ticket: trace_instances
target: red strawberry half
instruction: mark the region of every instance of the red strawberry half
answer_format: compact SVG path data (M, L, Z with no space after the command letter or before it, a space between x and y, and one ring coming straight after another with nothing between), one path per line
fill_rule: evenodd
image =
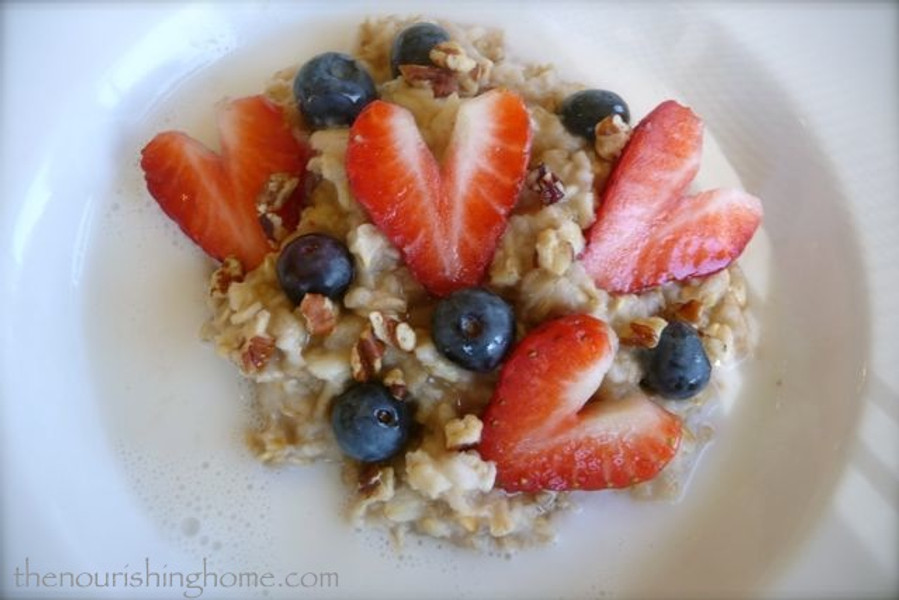
M219 260L231 255L236 256L248 270L257 266L268 252L272 249L259 222L256 201L272 174L283 173L302 178L310 150L294 136L281 108L259 95L229 102L221 106L217 122L222 151L220 156L183 132L172 131L160 133L143 149L141 163L149 191L166 214L176 222L187 235L210 255Z
M571 315L545 323L528 334L515 349L503 367L493 397L482 418L485 426L479 451L483 458L495 462L497 467L497 486L511 492L524 491L620 488L653 478L673 457L680 442L681 424L679 419L639 393L624 399L595 399L591 401L612 362L617 346L615 334L604 322L586 315Z
M431 294L442 295L476 284L482 279L506 224L508 214L516 202L526 173L531 137L528 111L520 97L509 91L494 90L464 102L458 112L453 132L441 167L426 145L410 112L402 107L382 101L371 102L352 125L346 160L348 177L354 196L366 209L371 219L402 252L406 263L419 281Z
M608 181L594 224L588 233L588 242L581 261L598 286L610 292L637 292L670 281L709 274L725 268L740 255L760 224L762 213L761 202L756 198L739 190L716 190L686 197L683 193L698 171L702 148L702 122L691 110L672 101L666 101L653 110L635 129Z

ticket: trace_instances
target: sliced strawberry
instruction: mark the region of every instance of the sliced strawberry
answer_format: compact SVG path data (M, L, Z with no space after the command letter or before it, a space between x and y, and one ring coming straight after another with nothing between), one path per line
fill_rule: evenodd
M141 165L145 173L148 190L168 216L173 219L188 236L214 258L221 260L230 255L235 255L246 268L254 268L271 248L259 223L255 206L246 202L239 202L233 192L229 176L220 157L186 134L171 131L158 134L143 150Z
M743 191L732 189L716 189L680 199L675 208L666 212L640 253L633 281L641 288L647 288L667 280L683 280L694 276L713 273L727 267L739 256L754 234L760 222L762 212L759 200Z
M430 262L443 258L440 254L446 240L440 239L439 232L443 226L440 208L441 187L439 166L421 136L412 114L400 106L382 101L373 101L361 112L352 126L346 156L347 174L355 197L366 209L374 222L396 247L402 250L409 267L425 286L438 285L437 277L443 274L443 268L432 268Z
M375 223L402 252L407 265L428 291L441 296L458 289L476 284L482 279L506 224L508 214L516 202L526 173L531 137L528 111L520 97L509 91L494 90L467 101L459 109L451 139L441 168L423 140L411 113L402 107L381 101L371 102L352 125L346 159L348 177L353 193Z
M256 202L272 174L285 173L302 178L309 153L308 146L298 141L292 133L281 108L260 95L228 102L220 108L218 124L222 148L221 156L213 152L187 134L171 131L160 133L143 149L141 162L149 191L167 215L177 222L183 231L209 254L219 260L231 255L236 256L247 269L255 268L272 249L259 222Z
M254 203L272 174L285 173L300 177L296 196L302 195L305 166L311 154L311 148L307 143L298 141L294 135L281 107L258 95L235 100L222 105L218 113L217 124L222 146L222 158L230 174L235 192L238 196Z
M761 221L762 209L759 200L743 192L732 190L717 190L685 198L684 192L698 170L702 149L702 122L691 110L672 101L666 101L653 110L635 129L608 181L594 224L588 233L588 244L581 261L598 286L610 292L637 292L669 281L710 274L727 266L742 253Z
M523 491L620 488L653 478L673 457L680 442L681 424L679 419L639 393L623 399L595 399L589 403L610 366L617 348L617 337L604 322L586 315L571 315L545 323L528 334L515 349L503 367L492 399L483 416L485 426L479 451L483 459L496 462L497 486L511 492Z

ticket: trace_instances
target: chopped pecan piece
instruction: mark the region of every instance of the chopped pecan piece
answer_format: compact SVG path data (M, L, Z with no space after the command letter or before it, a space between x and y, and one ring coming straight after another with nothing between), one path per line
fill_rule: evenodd
M430 52L429 57L432 64L428 65L405 64L399 66L400 73L406 82L416 87L431 87L435 97L445 97L455 93L468 97L477 95L481 89L481 85L488 79L491 63L487 61L479 61L469 56L459 44L451 41L438 44Z
M536 168L529 172L526 180L529 188L538 194L544 205L554 204L564 198L565 194L565 187L561 180L549 169L545 163L540 163Z
M267 365L275 350L275 343L273 339L265 336L253 336L243 344L241 351L241 358L244 370L248 373L261 371Z
M701 322L705 308L704 304L700 301L696 299L692 299L686 302L675 304L669 308L668 312L672 320L681 320L696 325Z
M392 395L399 400L405 400L408 396L408 391L402 370L395 368L387 372L383 379L383 383L389 390Z
M410 65L399 65L400 72L404 79L411 85L418 87L423 87L430 86L436 99L448 96L458 91L459 87L458 80L453 72L438 67L423 65Z
M235 257L231 256L224 259L221 265L213 272L210 282L209 294L213 297L222 297L226 295L231 283L243 281L244 273L241 263Z
M394 473L393 468L379 463L370 463L362 466L358 475L358 493L366 499L387 501L394 495Z
M299 183L299 179L295 176L285 173L274 173L268 179L262 191L256 199L256 205L259 221L269 238L278 242L288 233L284 230L282 218L278 213L293 194Z
M645 348L654 348L658 343L662 330L667 326L666 320L659 317L648 317L635 319L626 324L619 332L619 339L622 345L638 346Z
M358 475L358 491L364 495L368 495L374 491L381 483L382 472L381 465L374 463L368 463L362 465Z
M312 293L307 293L303 298L300 304L299 309L304 318L307 330L313 335L326 335L332 332L336 326L339 310L336 304L327 297L323 295Z
M380 373L382 366L382 359L385 349L385 344L374 336L371 327L367 326L363 331L355 345L351 348L350 363L352 376L357 381L363 382L371 379Z
M414 330L409 324L394 317L385 315L380 311L372 311L369 315L369 320L373 333L377 339L403 351L410 352L415 349L417 342L417 336Z

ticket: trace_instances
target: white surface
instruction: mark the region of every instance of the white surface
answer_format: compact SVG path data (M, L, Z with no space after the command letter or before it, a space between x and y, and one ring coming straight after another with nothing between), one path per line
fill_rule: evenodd
M899 407L899 371L895 368L899 322L895 308L899 295L899 279L896 264L899 244L896 193L899 188L899 15L896 3L852 5L819 4L778 6L750 5L738 10L719 10L721 19L729 25L729 33L752 49L791 96L808 109L802 121L834 163L860 234L871 313L872 343L863 395L866 400L856 438L850 445L850 458L837 490L819 526L776 588L780 595L796 597L896 597L899 593Z
M0 207L0 312L4 319L0 380L3 409L3 596L44 596L49 590L16 588L12 573L28 556L32 569L81 572L143 569L194 571L204 556L218 569L340 572L339 589L301 590L313 597L528 596L894 596L898 590L899 376L897 370L897 205L897 6L716 5L670 11L651 4L620 11L604 5L568 4L547 11L535 5L433 7L435 12L505 26L511 49L535 58L546 52L571 78L617 86L639 116L669 92L696 106L747 187L764 198L771 259L756 251L753 283L768 280L768 297L757 298L765 334L743 390L683 503L636 506L620 496L586 497L584 512L567 519L559 545L505 559L413 544L403 558L342 526L335 516L341 495L334 468L267 472L253 463L238 441L244 415L232 371L198 341L206 264L141 194L138 149L161 127L181 127L209 139L208 108L222 96L255 93L273 70L336 44L348 49L347 33L362 4L243 7L24 5L2 5L2 203ZM117 588L107 596L182 597L180 589ZM104 590L75 588L52 592L94 598ZM206 589L202 597L247 594L238 590Z

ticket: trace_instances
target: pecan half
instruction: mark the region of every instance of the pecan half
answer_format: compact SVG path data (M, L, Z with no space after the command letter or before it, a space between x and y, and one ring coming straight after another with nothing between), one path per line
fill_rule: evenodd
M325 296L313 293L307 293L303 298L300 304L299 309L304 318L307 330L313 335L326 335L331 333L336 327L339 309L332 300Z

